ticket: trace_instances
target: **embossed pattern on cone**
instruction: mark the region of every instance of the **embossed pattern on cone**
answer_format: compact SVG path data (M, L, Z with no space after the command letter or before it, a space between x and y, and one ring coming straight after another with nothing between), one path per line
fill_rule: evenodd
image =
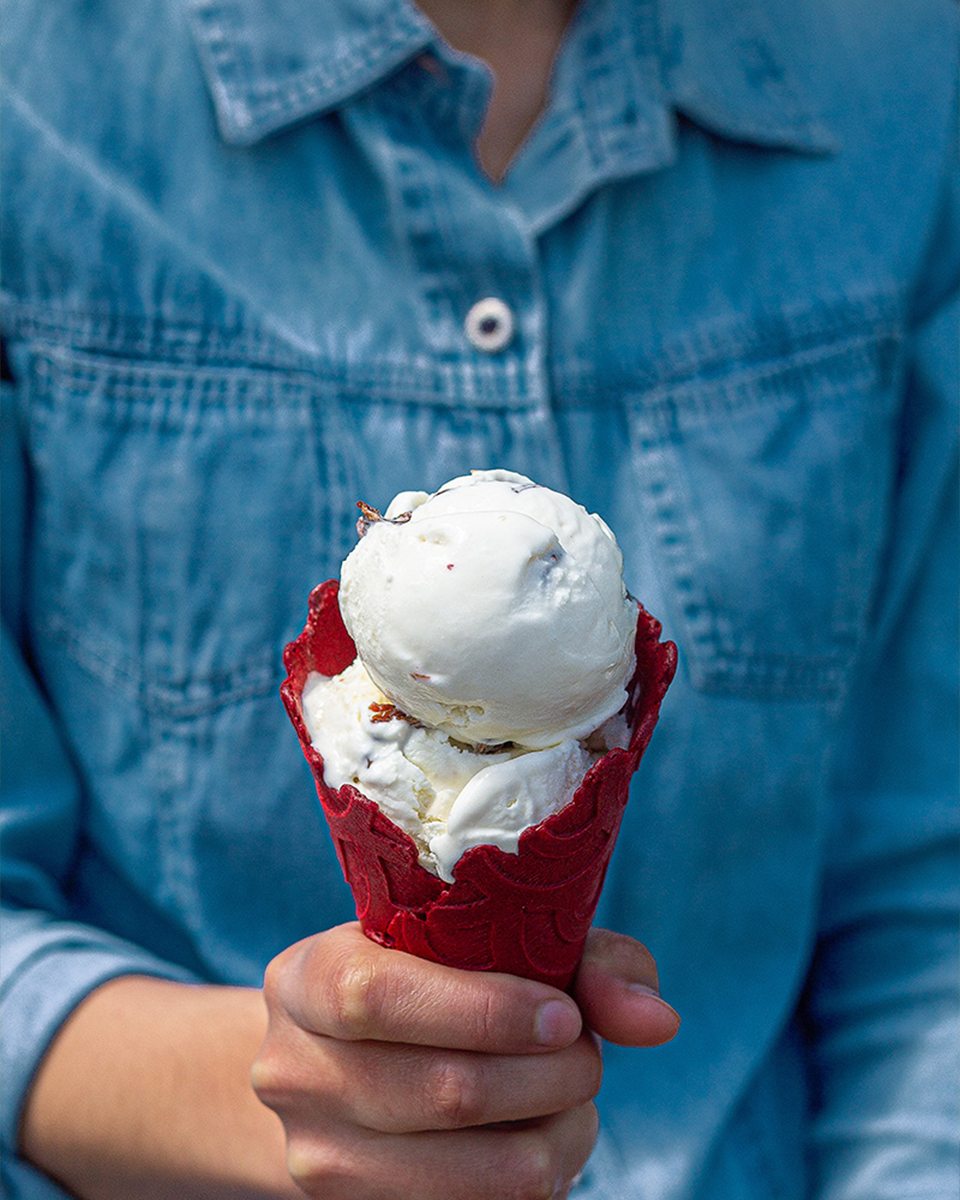
M333 790L324 783L322 758L312 745L302 715L301 694L310 671L336 675L354 661L356 649L344 626L337 601L338 583L332 579L312 590L306 628L283 652L287 675L280 692L314 776L318 793L365 934L379 943L454 967L507 972L566 988L574 976L594 914L628 794L630 780L652 735L661 702L676 669L676 647L660 640L661 625L640 606L636 646L637 667L629 688L627 715L632 731L630 747L610 751L589 769L573 799L563 809L522 833L516 855L485 844L466 851L455 867L455 882L449 885L420 865L415 842L352 785Z

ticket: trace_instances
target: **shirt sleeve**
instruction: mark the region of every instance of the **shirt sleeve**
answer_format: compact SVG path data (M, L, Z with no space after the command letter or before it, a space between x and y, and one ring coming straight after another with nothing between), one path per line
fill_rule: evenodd
M22 1107L34 1073L54 1034L76 1005L96 986L118 975L136 973L192 981L193 975L105 932L70 920L65 891L79 835L80 787L48 706L28 667L18 637L23 628L23 546L25 473L17 431L14 387L4 381L2 410L3 554L2 702L0 710L3 756L0 798L2 906L0 928L0 1146L8 1165L15 1155Z
M894 517L868 652L849 704L838 766L818 946L807 995L813 1069L811 1152L819 1200L933 1200L958 1194L958 980L957 629L958 570L956 210L950 205L950 222L936 230L931 255L937 282L921 295L907 378Z

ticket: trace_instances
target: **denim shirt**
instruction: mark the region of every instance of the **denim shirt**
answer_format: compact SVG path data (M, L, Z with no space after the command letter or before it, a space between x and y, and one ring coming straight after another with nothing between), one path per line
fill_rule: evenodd
M398 490L434 487L474 467L507 466L569 493L612 525L624 549L627 583L679 645L681 666L628 806L597 921L645 940L658 959L664 995L684 1016L678 1038L658 1050L606 1049L599 1144L575 1193L582 1200L939 1200L956 1193L956 329L955 6L945 0L784 0L717 7L706 0L582 0L562 47L547 109L500 186L482 176L471 150L492 86L483 64L449 49L408 0L174 0L47 5L9 0L4 15L4 321L12 382L4 387L3 1171L9 1199L61 1194L16 1157L17 1123L30 1078L59 1024L94 986L127 971L255 986L282 947L354 915L303 759L277 697L282 646L302 627L307 594L352 548L357 499L382 507ZM464 327L473 305L491 296L509 308L513 335L493 347Z

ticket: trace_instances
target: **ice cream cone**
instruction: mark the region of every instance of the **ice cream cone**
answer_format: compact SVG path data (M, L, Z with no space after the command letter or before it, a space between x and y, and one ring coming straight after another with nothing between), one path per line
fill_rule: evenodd
M303 719L301 695L310 671L335 676L354 660L356 649L344 626L337 601L338 583L332 580L319 585L310 595L308 620L302 633L283 652L287 675L280 692L316 781L318 793L364 932L375 942L455 967L507 972L567 988L574 977L599 897L633 776L655 727L661 702L676 669L676 647L659 639L661 625L640 606L636 645L637 666L628 689L627 715L632 734L628 748L610 750L589 769L574 797L563 809L522 833L517 855L486 844L467 850L455 867L455 882L448 884L419 864L416 843L352 785L333 790L323 780L323 759L313 747Z

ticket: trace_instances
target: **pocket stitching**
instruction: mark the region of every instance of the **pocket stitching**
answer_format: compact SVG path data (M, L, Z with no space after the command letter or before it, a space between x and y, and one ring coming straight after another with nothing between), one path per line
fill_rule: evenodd
M872 380L886 363L883 353L894 351L898 341L892 331L855 336L839 344L834 342L810 348L801 353L730 372L721 377L705 378L692 374L678 380L661 382L640 396L635 403L639 406L664 409L675 414L684 425L695 423L697 417L710 418L725 411L734 413L757 406L775 405L778 401L777 395L765 394L758 385L769 385L784 378L797 377L804 385L800 394L817 404L829 404L865 380ZM824 363L837 372L849 360L853 367L826 387L822 387ZM793 392L784 397L783 403L793 402L797 393ZM818 387L811 391L815 373Z
M78 630L59 613L50 612L37 621L36 629L67 652L76 664L104 684L121 690L132 700L142 704L145 710L158 716L176 719L187 719L215 712L234 704L266 695L279 686L282 676L279 651L265 650L259 658L245 661L243 665L208 677L187 680L181 684L150 679L129 659L118 653L87 631Z

